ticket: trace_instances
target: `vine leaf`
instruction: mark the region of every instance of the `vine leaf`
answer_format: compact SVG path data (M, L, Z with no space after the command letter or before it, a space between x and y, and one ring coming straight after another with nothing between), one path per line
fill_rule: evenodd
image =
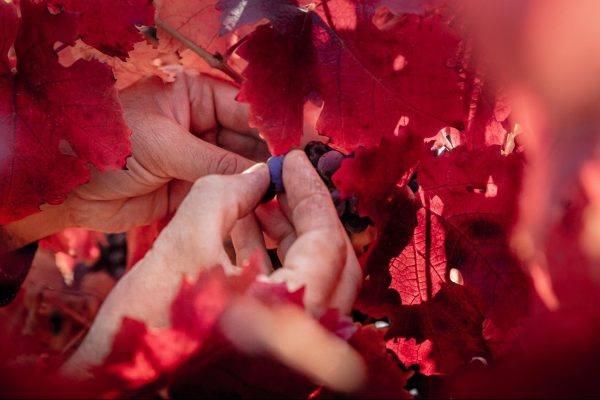
M379 145L382 138L394 138L404 128L420 135L435 135L439 129L448 126L461 126L463 116L463 106L460 71L453 63L457 56L459 39L438 14L422 16L409 14L400 19L390 28L381 31L372 21L377 7L367 1L350 3L336 0L325 3L315 11L296 11L307 15L303 19L302 29L298 29L299 15L283 32L276 28L254 35L250 44L239 49L249 65L246 71L245 94L241 99L250 103L252 118L276 153L284 153L299 144L301 132L297 117L290 116L303 114L303 106L308 97L323 105L316 126L318 132L331 138L331 145L349 153L361 146L370 147ZM265 101L248 92L259 90ZM282 106L272 99L285 100ZM334 10L333 14L322 10Z
M393 193L395 187L406 185L420 158L422 147L422 141L419 135L407 133L401 137L383 138L379 146L367 148L360 148L355 151L354 157L346 159L333 177L334 184L340 190L344 197L356 196L358 200L358 210L361 215L368 216L377 223L381 218L381 200ZM403 157L397 157L400 153Z
M150 330L144 322L125 317L115 338L111 352L97 371L102 380L112 384L105 386L120 395L125 390L138 389L167 375L171 374L205 344L234 292L246 286L252 279L248 273L236 280L235 286L231 286L222 268L214 267L202 272L195 282L184 281L180 290L171 307L171 317L172 327L158 330Z
M246 78L237 99L250 104L250 121L253 126L257 127L268 143L272 154L282 154L299 144L303 133L303 107L315 85L314 50L310 41L312 21L308 14L301 13L290 23L289 34L282 35L277 33L274 27L267 25L259 26L238 50L239 55L250 62L242 74Z
M373 22L374 10L370 1L358 1L353 6L339 0L326 2L328 8L337 11L332 14L325 13L323 17L329 24L315 24L314 42L317 50L317 62L323 108L316 130L329 137L339 147L351 152L358 146L372 147L379 144L382 137L393 137L399 126L406 126L412 131L427 136L434 135L440 129L447 126L460 126L463 112L461 81L456 61L460 40L439 14L419 15L407 14L391 27L381 31Z
M484 316L473 301L466 287L450 283L441 285L435 296L429 301L416 305L403 305L395 308L390 317L392 325L386 334L388 348L395 352L401 361L407 365L415 364L419 365L422 373L428 375L439 373L452 373L459 366L468 362L474 357L481 357L485 359L491 359L482 331Z
M360 305L364 311L376 316L388 316L393 322L388 334L390 346L405 364L418 363L428 373L449 373L475 356L491 357L483 335L483 322L486 318L500 330L509 332L528 311L529 281L508 246L509 234L516 220L517 198L520 188L520 176L523 162L519 154L503 155L498 145L473 151L464 146L459 146L436 157L430 152L423 153L418 175L420 187L417 198L401 193L379 203L387 209L379 225L381 238L368 253L365 260L365 272L369 277L361 295ZM459 339L465 346L454 346Z
M237 82L236 76L245 66L242 60L231 52L243 41L245 36L254 30L255 25L246 25L222 36L219 35L220 25L219 18L220 14L216 7L218 0L198 0L191 2L187 0L156 0L156 7L157 24L162 24L157 33L159 41L159 49L163 52L169 53L174 52L180 53L182 57L181 64L212 74L218 71L216 64L220 63L223 69L230 69L236 73L226 73L222 76L232 78ZM189 57L189 50L186 58L186 50L193 47L196 54L199 50L207 55L201 56L206 62L200 61L200 57ZM185 38L188 43L183 43L181 38Z
M63 201L71 189L89 180L90 176L89 163L101 171L121 168L130 152L129 136L130 132L123 120L112 73L109 67L97 61L78 61L68 68L61 66L53 47L56 42L72 44L79 34L78 15L66 11L51 15L45 4L26 0L20 2L21 12L20 25L16 33L14 5L1 2L0 15L9 21L12 31L3 28L2 49L6 48L15 35L16 75L3 68L0 78L0 213L0 225L16 220L36 212L43 203L57 204Z
M11 72L12 64L11 60L9 57L9 51L13 45L18 31L19 21L16 7L14 5L5 3L0 3L0 74L6 74Z
M265 18L269 20L277 31L283 31L287 30L288 23L296 17L299 12L298 2L293 0L218 0L216 8L221 11L221 23L220 36L230 32L245 24L253 24Z
M379 0L379 3L388 7L394 11L398 13L403 12L417 13L440 6L444 2L441 0Z
M80 36L88 44L108 55L117 57L124 61L128 56L129 51L133 50L135 43L142 41L143 37L135 26L154 26L154 8L152 0L140 0L116 1L110 0L49 0L53 5L63 7L69 11L80 13L81 17Z
M265 305L274 306L284 303L294 307L302 308L303 289L290 293L285 284L257 281L260 268L257 258L251 258L241 274L228 276L220 265L201 270L194 282L184 278L181 288L171 304L169 328L152 329L141 321L124 317L109 354L102 365L96 368L96 372L105 386L108 395L121 396L128 391L154 384L168 377L175 381L185 379L185 375L191 372L196 374L204 368L224 364L225 369L232 369L235 374L230 381L242 381L253 376L254 371L236 371L237 366L227 362L232 358L244 361L243 365L254 364L256 368L285 375L298 375L276 362L271 361L265 362L265 358L255 354L245 355L243 349L224 339L223 333L217 325L222 315L230 305L231 301L258 301ZM338 310L329 309L319 320L321 325L345 341L355 333L356 328L349 317L340 314ZM254 382L254 389L272 390L271 381ZM193 358L199 360L201 365L187 363ZM309 383L302 377L297 381L304 386ZM285 388L290 384L284 381L280 384ZM218 387L220 382L210 382Z
M216 0L199 0L192 2L181 0L157 0L157 16L166 24L179 32L210 53L224 53L227 47L227 38L219 38L219 13L216 7ZM159 28L158 35L161 48L171 48L179 50L186 48L168 34L165 35Z
M357 394L355 398L393 398L397 399L406 398L410 398L409 394L404 388L408 379L413 372L404 371L400 369L398 364L392 355L386 350L383 330L368 325L360 328L350 340L350 344L357 349L364 358L367 364L369 379L363 390Z
M527 304L528 281L508 246L509 236L517 218L517 198L520 188L523 159L519 154L501 155L501 146L495 145L482 150L470 150L461 146L438 157L431 156L424 159L420 181L423 191L422 202L431 214L432 219L437 219L442 226L445 238L442 248L445 254L447 275L450 268L457 268L464 280L464 286L474 293L487 316L500 326L510 326L526 312L522 304ZM432 251L437 245L432 242Z

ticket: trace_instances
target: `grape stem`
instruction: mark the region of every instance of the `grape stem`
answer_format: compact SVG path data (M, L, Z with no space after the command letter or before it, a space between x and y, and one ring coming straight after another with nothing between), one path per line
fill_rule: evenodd
M237 83L239 84L243 83L244 79L240 74L231 68L221 56L213 55L184 35L176 29L170 26L157 17L155 20L155 25L164 31L187 47L207 62L211 68L220 70L231 78Z

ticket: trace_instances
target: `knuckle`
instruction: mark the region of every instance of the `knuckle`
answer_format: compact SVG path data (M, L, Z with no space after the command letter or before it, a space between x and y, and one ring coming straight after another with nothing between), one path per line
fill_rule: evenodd
M213 168L211 168L211 172L226 175L230 175L238 172L240 162L236 155L228 152L226 152L216 158L213 163Z
M328 210L331 202L330 196L323 192L318 191L314 191L306 194L306 195L301 197L296 204L296 208L303 209L317 210L320 211L324 210Z
M299 218L309 216L321 216L317 221L312 221L312 223L321 222L330 224L337 215L330 197L328 194L319 191L310 193L305 196L301 197L293 207L293 216Z

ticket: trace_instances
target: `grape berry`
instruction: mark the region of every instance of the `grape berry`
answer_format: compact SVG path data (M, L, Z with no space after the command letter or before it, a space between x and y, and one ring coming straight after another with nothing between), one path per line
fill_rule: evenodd
M323 143L318 141L312 141L306 145L305 152L311 163L327 186L338 215L354 246L355 250L359 254L364 252L365 248L374 238L374 230L370 218L358 216L357 209L358 201L356 197L342 198L340 193L333 183L332 177L341 165L343 160L353 155L347 156ZM283 156L273 156L266 162L269 168L271 183L263 202L267 202L273 199L276 194L284 192L282 177Z
M277 193L283 193L284 189L282 177L283 160L284 156L272 156L267 160L267 164L269 169L270 177L270 184L267 192L264 197L262 201L264 203L271 201Z

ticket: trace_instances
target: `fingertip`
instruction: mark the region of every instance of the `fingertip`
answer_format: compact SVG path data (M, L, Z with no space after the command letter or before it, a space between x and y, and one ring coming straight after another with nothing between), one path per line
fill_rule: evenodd
M304 152L304 151L296 149L290 152L285 156L283 165L282 176L283 182L286 189L286 193L290 194L293 199L306 192L308 193L323 192L327 190L319 175Z
M255 179L258 187L262 189L264 185L265 186L269 186L268 185L270 181L270 177L269 170L267 164L261 162L256 164L255 164L242 172L240 175L246 179Z
M261 168L263 170L265 170L266 169L268 173L268 168L266 164L266 163L261 162L253 165L242 172L242 174L245 174L260 173Z

